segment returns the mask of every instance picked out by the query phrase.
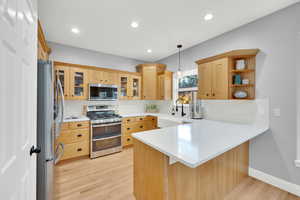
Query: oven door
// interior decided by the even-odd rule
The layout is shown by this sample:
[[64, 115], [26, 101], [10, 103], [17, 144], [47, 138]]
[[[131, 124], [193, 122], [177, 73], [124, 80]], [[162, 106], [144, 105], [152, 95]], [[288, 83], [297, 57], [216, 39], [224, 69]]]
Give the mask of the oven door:
[[121, 140], [121, 124], [119, 121], [118, 123], [102, 124], [92, 124], [91, 153], [91, 157], [96, 157], [104, 155], [115, 152], [120, 151], [122, 147]]
[[117, 100], [118, 90], [118, 86], [114, 85], [96, 84], [90, 84], [89, 87], [89, 100]]

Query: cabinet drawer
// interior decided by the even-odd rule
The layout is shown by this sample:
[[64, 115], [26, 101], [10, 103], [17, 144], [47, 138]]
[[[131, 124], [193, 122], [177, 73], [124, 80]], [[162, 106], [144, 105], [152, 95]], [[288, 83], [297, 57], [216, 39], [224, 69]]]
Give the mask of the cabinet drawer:
[[57, 139], [57, 143], [60, 142], [64, 144], [68, 144], [72, 143], [85, 141], [89, 141], [89, 129], [76, 129], [74, 130], [62, 131], [60, 136]]
[[122, 123], [127, 124], [127, 123], [131, 123], [136, 121], [136, 117], [127, 117], [122, 119]]
[[62, 160], [69, 159], [69, 158], [73, 158], [86, 155], [89, 155], [89, 141], [83, 141], [85, 142], [81, 142], [69, 144], [65, 144], [64, 149], [64, 154], [62, 158]]
[[122, 128], [122, 133], [128, 135], [132, 134], [130, 133], [140, 132], [146, 130], [147, 130], [145, 122], [134, 122], [136, 123], [124, 124]]
[[78, 129], [89, 128], [89, 121], [82, 121], [78, 122], [70, 122], [69, 124], [69, 128], [72, 129]]
[[133, 140], [132, 136], [126, 136], [128, 135], [124, 136], [123, 137], [123, 142], [122, 140], [123, 146], [128, 146], [133, 144]]
[[148, 118], [145, 116], [138, 116], [140, 117], [136, 117], [135, 120], [138, 122], [144, 121]]

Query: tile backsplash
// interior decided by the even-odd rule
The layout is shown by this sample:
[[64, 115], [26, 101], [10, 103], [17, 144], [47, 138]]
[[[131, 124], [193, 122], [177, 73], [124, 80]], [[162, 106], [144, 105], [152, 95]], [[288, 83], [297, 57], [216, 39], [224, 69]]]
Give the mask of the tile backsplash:
[[83, 109], [85, 105], [115, 105], [120, 114], [137, 113], [141, 113], [145, 112], [145, 110], [146, 104], [150, 102], [151, 101], [137, 100], [132, 100], [108, 101], [87, 101], [77, 100], [79, 101], [73, 100], [66, 100], [65, 103], [65, 109], [64, 111], [66, 116], [71, 115], [81, 115], [85, 113], [83, 113]]

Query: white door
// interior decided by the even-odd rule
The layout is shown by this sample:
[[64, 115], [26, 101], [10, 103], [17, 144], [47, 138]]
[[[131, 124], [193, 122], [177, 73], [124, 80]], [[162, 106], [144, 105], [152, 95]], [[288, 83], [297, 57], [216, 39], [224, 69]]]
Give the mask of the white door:
[[36, 146], [36, 121], [37, 69], [37, 4], [36, 0], [0, 0], [0, 199], [7, 200], [36, 200], [36, 155], [30, 156], [29, 153], [32, 145]]

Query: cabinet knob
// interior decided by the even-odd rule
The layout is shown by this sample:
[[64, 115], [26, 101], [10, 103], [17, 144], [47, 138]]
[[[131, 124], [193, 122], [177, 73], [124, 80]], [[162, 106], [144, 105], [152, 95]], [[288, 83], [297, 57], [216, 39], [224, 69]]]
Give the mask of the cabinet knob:
[[82, 151], [82, 148], [78, 148], [77, 150], [78, 152]]
[[127, 138], [127, 141], [130, 141], [130, 138]]
[[143, 126], [140, 126], [140, 128], [143, 128]]
[[83, 125], [81, 124], [77, 124], [77, 127], [81, 127]]
[[127, 130], [130, 130], [130, 128], [127, 128]]
[[208, 92], [206, 95], [207, 96], [209, 96]]
[[77, 137], [82, 137], [82, 134], [78, 134]]
[[213, 93], [212, 96], [215, 96], [215, 93]]
[[128, 119], [127, 122], [130, 122], [132, 120]]

